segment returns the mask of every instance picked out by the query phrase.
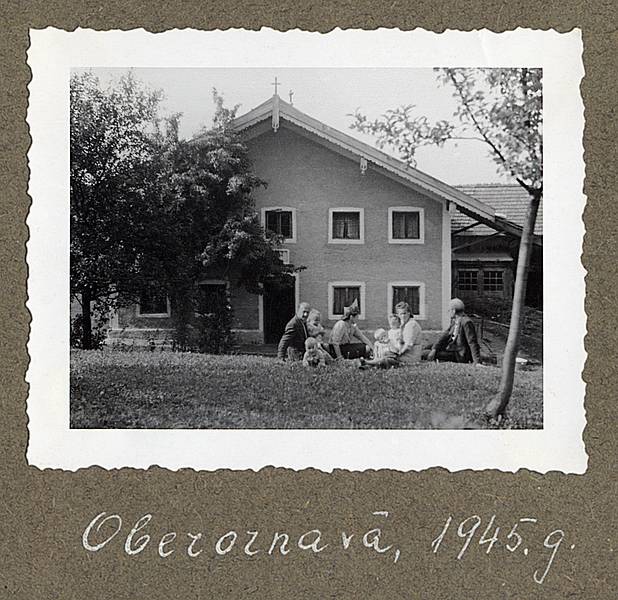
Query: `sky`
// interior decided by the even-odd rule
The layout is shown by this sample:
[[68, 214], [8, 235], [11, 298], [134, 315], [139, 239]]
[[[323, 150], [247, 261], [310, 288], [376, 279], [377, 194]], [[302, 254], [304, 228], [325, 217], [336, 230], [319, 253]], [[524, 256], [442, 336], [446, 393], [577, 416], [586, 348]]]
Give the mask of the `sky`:
[[[293, 92], [292, 101], [296, 108], [334, 128], [338, 129], [371, 145], [375, 145], [375, 139], [349, 128], [353, 120], [350, 115], [358, 108], [371, 119], [378, 117], [390, 108], [410, 104], [415, 106], [415, 114], [424, 115], [431, 121], [443, 119], [452, 121], [456, 103], [452, 96], [452, 90], [439, 84], [432, 69], [404, 68], [136, 68], [132, 69], [135, 76], [150, 88], [162, 90], [164, 95], [162, 110], [167, 113], [182, 113], [179, 132], [181, 138], [191, 138], [202, 128], [211, 124], [214, 111], [212, 88], [224, 96], [226, 106], [231, 107], [240, 103], [239, 116], [273, 96], [275, 76], [280, 84], [277, 92], [283, 100], [289, 101], [289, 91]], [[417, 151], [417, 168], [451, 185], [474, 183], [509, 182], [508, 178], [499, 174], [485, 144], [471, 139], [455, 142], [447, 142], [443, 148], [425, 147]], [[92, 68], [75, 71], [89, 70], [99, 77], [102, 85], [106, 86], [128, 71], [123, 68]]]

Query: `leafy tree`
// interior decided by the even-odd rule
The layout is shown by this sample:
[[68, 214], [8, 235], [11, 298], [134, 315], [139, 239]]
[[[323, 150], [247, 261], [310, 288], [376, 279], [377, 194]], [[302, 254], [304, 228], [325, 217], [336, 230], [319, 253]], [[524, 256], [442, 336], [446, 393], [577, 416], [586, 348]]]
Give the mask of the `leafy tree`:
[[[197, 141], [178, 141], [178, 114], [163, 119], [159, 114], [162, 92], [148, 90], [129, 73], [104, 90], [92, 73], [71, 76], [70, 97], [71, 135], [71, 294], [82, 304], [82, 318], [73, 331], [81, 335], [81, 348], [93, 348], [92, 317], [138, 301], [142, 291], [151, 285], [171, 296], [180, 344], [218, 353], [229, 347], [231, 320], [229, 301], [218, 301], [216, 315], [202, 310], [198, 281], [207, 278], [221, 278], [259, 294], [266, 281], [285, 277], [294, 267], [282, 263], [274, 249], [281, 241], [275, 236], [264, 234], [250, 193], [264, 183], [252, 173], [248, 153], [231, 124], [238, 108], [225, 108], [222, 97], [213, 91], [216, 109], [212, 128], [204, 131]], [[197, 340], [185, 343], [196, 328]]]
[[[190, 326], [197, 326], [199, 330], [195, 345], [206, 351], [223, 352], [230, 344], [229, 328], [231, 324], [228, 303], [217, 302], [217, 313], [214, 318], [203, 315], [200, 308], [200, 290], [196, 283], [203, 279], [222, 279], [255, 294], [262, 293], [263, 284], [269, 280], [283, 278], [294, 270], [293, 266], [283, 264], [274, 249], [282, 241], [276, 236], [266, 235], [259, 221], [252, 194], [255, 189], [267, 185], [252, 172], [248, 152], [232, 125], [238, 106], [230, 109], [225, 108], [222, 97], [213, 89], [213, 97], [216, 108], [212, 126], [201, 133], [195, 140], [178, 142], [173, 157], [173, 172], [169, 187], [175, 234], [167, 247], [176, 267], [173, 289], [176, 325], [181, 345], [185, 345]], [[213, 332], [214, 327], [220, 327], [228, 331]]]
[[71, 211], [70, 274], [71, 295], [80, 301], [82, 309], [81, 346], [86, 349], [93, 347], [92, 324], [93, 311], [102, 316], [124, 302], [135, 301], [146, 282], [159, 275], [158, 260], [163, 254], [166, 222], [162, 219], [161, 188], [166, 176], [166, 157], [175, 132], [173, 117], [163, 132], [164, 123], [158, 115], [162, 93], [148, 90], [129, 73], [107, 89], [102, 88], [97, 77], [90, 73], [72, 74], [70, 82], [70, 207]]
[[511, 177], [528, 192], [530, 199], [520, 242], [509, 333], [505, 350], [500, 388], [497, 396], [490, 401], [485, 410], [489, 416], [496, 417], [504, 412], [512, 393], [516, 356], [518, 351], [522, 317], [535, 222], [543, 193], [542, 164], [542, 69], [528, 68], [480, 69], [464, 68], [437, 69], [439, 82], [452, 86], [457, 105], [454, 122], [443, 120], [432, 124], [425, 116], [414, 116], [414, 105], [409, 105], [389, 110], [378, 119], [370, 120], [359, 111], [355, 113], [352, 128], [377, 136], [377, 144], [380, 148], [389, 147], [397, 151], [408, 164], [414, 165], [416, 149], [426, 145], [443, 146], [448, 140], [473, 139], [485, 143], [499, 171]]

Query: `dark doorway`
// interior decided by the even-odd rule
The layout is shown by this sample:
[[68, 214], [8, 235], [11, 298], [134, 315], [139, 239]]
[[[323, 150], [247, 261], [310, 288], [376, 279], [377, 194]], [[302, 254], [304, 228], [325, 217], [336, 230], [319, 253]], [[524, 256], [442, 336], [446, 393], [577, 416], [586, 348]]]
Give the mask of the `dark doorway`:
[[278, 343], [287, 323], [295, 315], [295, 278], [291, 276], [287, 276], [283, 282], [270, 282], [265, 284], [263, 301], [264, 333], [264, 341], [269, 344]]

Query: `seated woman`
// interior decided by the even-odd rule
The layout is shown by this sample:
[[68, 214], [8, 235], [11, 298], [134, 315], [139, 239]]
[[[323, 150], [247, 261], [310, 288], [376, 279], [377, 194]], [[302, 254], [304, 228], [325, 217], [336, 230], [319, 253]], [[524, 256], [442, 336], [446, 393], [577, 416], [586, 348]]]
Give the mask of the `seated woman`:
[[355, 301], [350, 307], [344, 307], [344, 313], [341, 319], [335, 323], [331, 333], [330, 344], [331, 355], [337, 359], [354, 359], [363, 357], [367, 357], [373, 348], [372, 344], [369, 340], [360, 330], [357, 326], [358, 317], [360, 313], [357, 303]]
[[402, 345], [399, 354], [399, 359], [403, 365], [414, 364], [420, 362], [422, 354], [422, 331], [420, 326], [413, 316], [409, 304], [405, 302], [399, 302], [395, 307], [396, 313], [400, 320], [401, 324]]

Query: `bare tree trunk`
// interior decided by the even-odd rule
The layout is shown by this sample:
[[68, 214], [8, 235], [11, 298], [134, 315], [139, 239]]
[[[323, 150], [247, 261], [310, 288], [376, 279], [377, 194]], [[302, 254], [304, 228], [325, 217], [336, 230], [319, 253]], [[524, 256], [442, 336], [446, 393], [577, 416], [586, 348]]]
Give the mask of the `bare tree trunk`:
[[92, 344], [91, 301], [91, 297], [90, 290], [86, 289], [81, 293], [82, 315], [82, 349], [92, 349]]
[[512, 310], [508, 336], [503, 359], [500, 387], [498, 393], [488, 404], [485, 409], [487, 416], [494, 418], [504, 413], [510, 399], [512, 392], [522, 321], [522, 317], [527, 285], [528, 273], [532, 247], [533, 234], [542, 193], [532, 195], [531, 201], [528, 207], [519, 248], [517, 267], [512, 306]]

